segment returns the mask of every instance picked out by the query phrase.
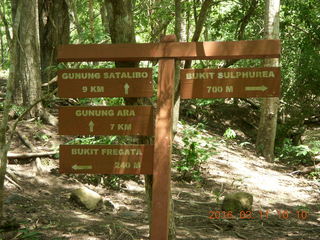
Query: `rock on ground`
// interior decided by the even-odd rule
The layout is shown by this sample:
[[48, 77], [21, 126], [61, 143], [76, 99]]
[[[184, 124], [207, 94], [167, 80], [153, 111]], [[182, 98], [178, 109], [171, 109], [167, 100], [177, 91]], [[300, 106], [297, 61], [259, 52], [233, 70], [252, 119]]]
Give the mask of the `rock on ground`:
[[103, 202], [103, 200], [101, 196], [99, 194], [92, 190], [86, 187], [81, 187], [81, 188], [73, 190], [71, 194], [70, 199], [73, 200], [80, 205], [85, 207], [89, 210], [94, 210], [101, 207]]

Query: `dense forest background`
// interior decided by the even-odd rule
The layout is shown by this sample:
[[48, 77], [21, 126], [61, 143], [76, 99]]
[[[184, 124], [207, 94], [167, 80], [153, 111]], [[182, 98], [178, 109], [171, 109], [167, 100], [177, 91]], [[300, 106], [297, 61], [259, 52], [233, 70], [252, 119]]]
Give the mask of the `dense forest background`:
[[[152, 67], [154, 84], [156, 87], [158, 67], [157, 62], [109, 62], [57, 63], [57, 47], [62, 44], [83, 44], [138, 43], [159, 42], [164, 35], [175, 34], [180, 42], [203, 41], [232, 41], [265, 39], [266, 5], [273, 1], [251, 0], [103, 0], [96, 1], [90, 0], [37, 0], [33, 1], [3, 0], [0, 4], [0, 91], [1, 127], [0, 131], [1, 157], [1, 169], [0, 176], [2, 184], [0, 197], [1, 217], [4, 200], [3, 186], [7, 163], [7, 152], [10, 164], [16, 132], [25, 146], [29, 146], [26, 152], [37, 153], [37, 148], [30, 143], [18, 128], [19, 124], [31, 121], [56, 127], [58, 122], [56, 108], [62, 105], [84, 105], [155, 104], [157, 100], [112, 98], [78, 99], [59, 99], [56, 95], [58, 69], [70, 68]], [[275, 135], [271, 151], [266, 152], [259, 138], [268, 138], [259, 125], [259, 120], [265, 107], [262, 99], [197, 99], [180, 101], [176, 95], [175, 114], [180, 123], [175, 122], [175, 133], [183, 132], [183, 148], [174, 147], [174, 154], [180, 155], [180, 161], [174, 165], [179, 181], [203, 183], [203, 165], [210, 157], [203, 145], [192, 139], [203, 129], [208, 129], [221, 136], [229, 143], [234, 141], [265, 157], [266, 162], [276, 162], [289, 166], [292, 171], [314, 180], [319, 179], [320, 143], [319, 127], [320, 119], [320, 0], [281, 0], [279, 37], [282, 49], [280, 61], [281, 73], [281, 97], [275, 100], [276, 104]], [[266, 63], [262, 60], [245, 60], [183, 61], [177, 63], [177, 69], [188, 68], [222, 68], [259, 67]], [[72, 143], [91, 144], [130, 143], [145, 143], [153, 140], [122, 137], [108, 137], [69, 138], [63, 140]], [[118, 188], [127, 176], [82, 176], [78, 178], [92, 184]], [[57, 158], [57, 147], [46, 151], [53, 158]], [[196, 129], [178, 128], [185, 123], [194, 125]], [[149, 188], [151, 179], [146, 176], [144, 180]], [[45, 141], [48, 135], [40, 135], [39, 139]], [[242, 121], [237, 120], [234, 113], [238, 114]], [[31, 159], [37, 159], [31, 154]], [[211, 139], [213, 146], [215, 140]]]

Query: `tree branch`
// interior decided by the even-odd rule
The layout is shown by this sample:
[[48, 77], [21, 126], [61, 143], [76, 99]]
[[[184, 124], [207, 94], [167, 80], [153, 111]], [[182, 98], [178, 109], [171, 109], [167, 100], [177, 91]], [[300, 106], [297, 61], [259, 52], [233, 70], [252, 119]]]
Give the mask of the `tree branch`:
[[21, 159], [28, 158], [41, 157], [54, 155], [60, 153], [57, 151], [52, 151], [48, 152], [40, 152], [24, 153], [14, 153], [8, 152], [7, 156], [8, 158], [9, 159]]
[[[238, 24], [239, 28], [236, 32], [235, 37], [237, 40], [242, 40], [244, 39], [245, 29], [249, 23], [249, 22], [255, 11], [257, 7], [258, 1], [259, 0], [252, 0], [249, 8], [245, 15], [244, 15], [242, 19], [239, 20]], [[234, 59], [225, 61], [222, 67], [224, 68], [228, 68], [240, 60], [238, 59]]]
[[[195, 31], [194, 33], [191, 41], [193, 42], [197, 42], [199, 40], [204, 24], [205, 21], [207, 17], [207, 14], [212, 5], [220, 3], [220, 1], [213, 2], [212, 0], [205, 0], [202, 5], [201, 8], [200, 12], [198, 17], [197, 18], [195, 12], [194, 15], [196, 24]], [[186, 60], [185, 63], [184, 68], [190, 68], [191, 66], [191, 60]]]

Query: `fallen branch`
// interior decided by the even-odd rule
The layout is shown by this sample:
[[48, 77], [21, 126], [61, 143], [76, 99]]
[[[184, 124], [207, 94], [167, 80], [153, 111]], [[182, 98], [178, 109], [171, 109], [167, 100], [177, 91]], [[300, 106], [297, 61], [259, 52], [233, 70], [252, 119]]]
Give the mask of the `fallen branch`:
[[289, 175], [298, 174], [308, 174], [314, 171], [317, 171], [317, 169], [320, 169], [320, 162], [319, 164], [311, 166], [304, 167], [303, 169], [294, 171], [290, 173], [289, 174]]
[[45, 87], [51, 85], [53, 83], [57, 82], [57, 76], [56, 76], [49, 81], [49, 82], [42, 84], [42, 87]]
[[27, 147], [33, 152], [35, 151], [35, 148], [32, 143], [28, 140], [26, 136], [24, 136], [17, 128], [16, 131], [19, 137], [23, 144]]
[[11, 183], [15, 186], [20, 190], [22, 190], [22, 187], [12, 179], [8, 176], [6, 175], [5, 174], [5, 178]]
[[52, 151], [50, 152], [31, 153], [16, 153], [8, 152], [7, 157], [9, 159], [16, 159], [31, 158], [42, 157], [49, 156], [53, 155], [58, 154], [58, 151]]

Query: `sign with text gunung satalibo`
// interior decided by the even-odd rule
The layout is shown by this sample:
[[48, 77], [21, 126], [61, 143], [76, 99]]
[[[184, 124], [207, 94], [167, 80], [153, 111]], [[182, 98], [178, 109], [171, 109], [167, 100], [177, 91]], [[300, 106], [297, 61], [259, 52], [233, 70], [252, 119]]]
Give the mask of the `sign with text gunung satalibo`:
[[115, 68], [113, 69], [67, 69], [58, 71], [58, 96], [62, 98], [84, 98], [107, 97], [152, 97], [153, 93], [152, 78], [152, 68]]

